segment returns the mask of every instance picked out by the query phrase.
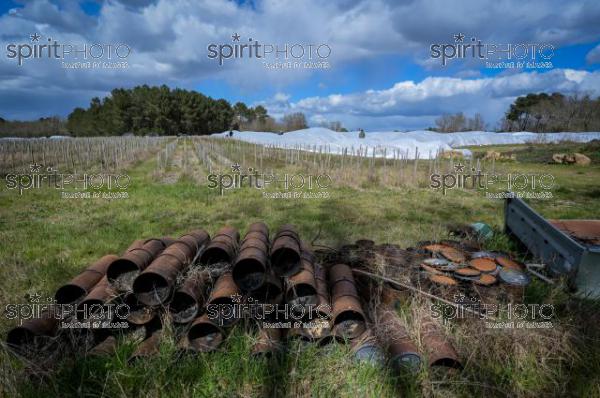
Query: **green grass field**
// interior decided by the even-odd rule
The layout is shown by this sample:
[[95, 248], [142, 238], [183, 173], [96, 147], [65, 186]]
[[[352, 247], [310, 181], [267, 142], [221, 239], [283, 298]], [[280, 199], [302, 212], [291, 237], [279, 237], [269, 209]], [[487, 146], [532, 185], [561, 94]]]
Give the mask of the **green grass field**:
[[[0, 192], [0, 303], [26, 303], [28, 294], [39, 293], [47, 297], [87, 265], [108, 252], [119, 254], [136, 238], [158, 236], [178, 236], [198, 226], [212, 233], [226, 223], [242, 230], [253, 221], [263, 220], [273, 229], [284, 223], [296, 224], [304, 238], [324, 246], [335, 247], [363, 237], [408, 247], [420, 241], [446, 238], [449, 226], [481, 221], [492, 225], [498, 236], [489, 243], [489, 247], [516, 251], [517, 245], [501, 235], [503, 224], [503, 202], [486, 198], [481, 192], [454, 189], [445, 194], [427, 187], [426, 179], [406, 184], [385, 184], [385, 167], [378, 161], [374, 166], [380, 174], [352, 183], [334, 178], [327, 199], [265, 199], [259, 190], [248, 188], [219, 192], [206, 186], [206, 167], [193, 155], [191, 142], [179, 140], [165, 167], [158, 170], [156, 153], [148, 153], [132, 160], [125, 171], [131, 178], [127, 199], [62, 199], [58, 190], [50, 188], [26, 190], [23, 194], [7, 189], [3, 180]], [[132, 339], [124, 338], [115, 357], [99, 358], [67, 356], [46, 369], [42, 378], [32, 377], [30, 368], [2, 347], [0, 396], [84, 396], [88, 397], [149, 396], [206, 396], [237, 397], [269, 396], [370, 397], [415, 396], [600, 396], [600, 311], [596, 305], [571, 298], [558, 287], [535, 281], [526, 291], [529, 302], [556, 304], [557, 316], [553, 330], [486, 330], [478, 320], [464, 320], [447, 327], [466, 368], [460, 373], [423, 369], [418, 375], [395, 376], [392, 371], [354, 362], [349, 348], [340, 344], [322, 348], [294, 343], [283, 356], [268, 360], [253, 360], [249, 355], [252, 338], [241, 325], [234, 329], [219, 352], [203, 355], [181, 354], [168, 330], [158, 357], [129, 366], [126, 361], [136, 345]], [[530, 201], [546, 218], [600, 218], [600, 168], [596, 148], [587, 151], [594, 163], [588, 167], [544, 164], [547, 153], [558, 148], [541, 145], [517, 154], [517, 162], [497, 162], [494, 167], [505, 172], [551, 173], [556, 181], [552, 199]], [[398, 311], [411, 325], [428, 301], [415, 296]], [[263, 168], [294, 172], [303, 166], [265, 158]], [[2, 318], [0, 329], [2, 340], [14, 322]], [[247, 147], [247, 161], [232, 159], [246, 166], [252, 157], [252, 148]], [[427, 174], [427, 162], [419, 164], [419, 172]], [[220, 166], [227, 168], [227, 162], [220, 158]], [[489, 148], [471, 148], [478, 153]]]

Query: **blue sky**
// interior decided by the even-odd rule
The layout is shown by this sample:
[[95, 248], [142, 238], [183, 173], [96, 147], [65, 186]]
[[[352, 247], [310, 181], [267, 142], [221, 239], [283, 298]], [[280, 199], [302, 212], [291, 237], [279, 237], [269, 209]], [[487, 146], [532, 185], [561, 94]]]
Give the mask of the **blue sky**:
[[[424, 1], [344, 0], [336, 2], [322, 0], [290, 1], [283, 0], [231, 1], [160, 0], [102, 1], [31, 0], [0, 2], [0, 117], [12, 119], [29, 119], [56, 114], [65, 117], [76, 106], [87, 106], [93, 96], [106, 96], [112, 88], [163, 84], [197, 90], [216, 98], [264, 105], [275, 118], [291, 112], [305, 112], [311, 125], [340, 119], [346, 127], [376, 130], [427, 128], [441, 114], [461, 111], [469, 115], [480, 112], [493, 128], [515, 96], [541, 91], [600, 96], [600, 2], [594, 1], [456, 1], [428, 0]], [[432, 59], [430, 46], [436, 43], [454, 45], [459, 33], [487, 44], [551, 44], [555, 49], [551, 68], [489, 68], [482, 59], [452, 59], [445, 68], [439, 59]], [[131, 50], [126, 69], [69, 69], [58, 59], [25, 59], [22, 67], [8, 56], [8, 46], [33, 44], [29, 36], [34, 33], [70, 46], [126, 43]], [[226, 59], [223, 66], [208, 57], [207, 45], [235, 45], [231, 35], [238, 33], [243, 42], [251, 37], [262, 44], [303, 46], [325, 44], [331, 49], [327, 69], [270, 70], [258, 59]]]

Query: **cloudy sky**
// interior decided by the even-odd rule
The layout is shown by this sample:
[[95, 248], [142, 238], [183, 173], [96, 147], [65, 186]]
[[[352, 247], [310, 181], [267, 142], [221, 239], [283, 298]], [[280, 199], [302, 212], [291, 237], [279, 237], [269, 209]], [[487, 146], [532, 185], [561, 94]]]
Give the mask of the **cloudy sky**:
[[[341, 120], [346, 127], [372, 130], [425, 128], [432, 125], [439, 114], [461, 111], [470, 116], [479, 111], [493, 128], [515, 97], [530, 92], [555, 92], [600, 96], [600, 2], [596, 0], [496, 1], [398, 0], [287, 0], [228, 1], [224, 0], [160, 0], [102, 1], [32, 0], [28, 1], [1, 1], [0, 7], [0, 117], [11, 119], [30, 119], [52, 115], [67, 116], [74, 107], [87, 106], [93, 96], [106, 96], [113, 88], [147, 84], [194, 89], [213, 97], [264, 105], [276, 117], [295, 111], [304, 112], [313, 126], [324, 121]], [[477, 58], [449, 59], [444, 67], [440, 58], [432, 58], [431, 44], [455, 46], [480, 40], [483, 45], [496, 45], [498, 49], [522, 44], [544, 46], [552, 66], [494, 68]], [[48, 39], [73, 48], [95, 45], [105, 50], [100, 60], [110, 62], [107, 66], [84, 69], [68, 69], [76, 60], [71, 56], [56, 60], [47, 56], [23, 58], [21, 67], [10, 50], [20, 48], [23, 56], [36, 45], [47, 43]], [[222, 64], [209, 57], [208, 46], [236, 45], [255, 42], [280, 49], [295, 45], [295, 56], [303, 49], [305, 54], [293, 68], [272, 68], [274, 61], [283, 61], [272, 54], [262, 59], [250, 58], [224, 59]], [[106, 47], [119, 45], [131, 51], [127, 57], [108, 60]], [[319, 46], [326, 57], [309, 60], [307, 53]], [[114, 68], [114, 60], [127, 62], [128, 68]], [[486, 60], [496, 64], [495, 54]], [[537, 54], [536, 62], [548, 61]], [[548, 44], [555, 49], [549, 55]]]

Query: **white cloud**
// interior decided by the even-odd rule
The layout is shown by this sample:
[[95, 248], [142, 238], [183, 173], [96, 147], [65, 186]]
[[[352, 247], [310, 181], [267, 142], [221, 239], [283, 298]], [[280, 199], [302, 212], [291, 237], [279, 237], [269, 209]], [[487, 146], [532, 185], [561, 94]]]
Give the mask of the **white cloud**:
[[[131, 46], [130, 69], [122, 70], [68, 71], [55, 62], [32, 62], [18, 68], [13, 61], [0, 56], [0, 97], [12, 99], [3, 101], [3, 117], [24, 117], [36, 114], [26, 104], [29, 93], [44, 91], [45, 106], [40, 102], [37, 116], [47, 115], [46, 107], [64, 115], [72, 109], [73, 99], [63, 97], [65, 90], [77, 90], [78, 106], [86, 105], [92, 96], [107, 94], [115, 86], [132, 86], [140, 84], [164, 84], [193, 89], [207, 79], [225, 81], [243, 94], [269, 87], [269, 92], [286, 92], [318, 73], [317, 79], [337, 73], [342, 66], [390, 54], [404, 56], [418, 62], [426, 69], [440, 69], [426, 60], [431, 42], [448, 41], [453, 33], [459, 32], [498, 42], [532, 42], [549, 40], [558, 45], [600, 40], [600, 2], [551, 0], [484, 2], [473, 0], [462, 0], [449, 8], [444, 0], [408, 1], [376, 0], [347, 0], [336, 2], [325, 0], [258, 0], [253, 7], [225, 0], [102, 1], [98, 17], [85, 15], [76, 2], [64, 0], [32, 0], [0, 17], [0, 47], [5, 48], [7, 43], [27, 41], [28, 34], [36, 32], [70, 43], [126, 43]], [[471, 64], [457, 80], [425, 79], [419, 83], [404, 81], [389, 89], [360, 94], [300, 100], [295, 106], [315, 107], [316, 112], [340, 111], [346, 107], [351, 115], [387, 115], [407, 106], [416, 113], [429, 114], [450, 105], [427, 103], [435, 90], [437, 98], [464, 98], [468, 101], [481, 91], [484, 79], [468, 80], [463, 78], [478, 77]], [[233, 32], [267, 43], [327, 43], [332, 49], [330, 70], [267, 70], [259, 63], [245, 59], [227, 62], [221, 67], [206, 57], [208, 43], [230, 43]], [[517, 73], [515, 78], [488, 83], [492, 90], [516, 93], [532, 84]], [[597, 48], [588, 54], [588, 62], [595, 62]], [[275, 98], [282, 109], [289, 98]], [[363, 101], [362, 106], [356, 106], [355, 101]]]
[[599, 44], [589, 52], [586, 56], [586, 62], [589, 64], [595, 64], [600, 63], [600, 44]]
[[293, 103], [288, 102], [266, 101], [264, 104], [271, 113], [279, 115], [291, 112], [304, 112], [309, 116], [309, 120], [340, 120], [350, 127], [369, 124], [386, 128], [406, 128], [417, 127], [424, 128], [432, 125], [438, 114], [460, 112], [470, 115], [481, 113], [488, 123], [495, 124], [500, 118], [517, 96], [533, 92], [551, 92], [558, 91], [568, 94], [590, 94], [596, 96], [600, 95], [600, 71], [596, 72], [557, 69], [547, 72], [523, 72], [502, 76], [472, 79], [448, 77], [429, 77], [419, 82], [409, 81], [398, 82], [388, 89], [380, 90], [369, 90], [362, 92], [342, 95], [338, 94], [305, 98]]

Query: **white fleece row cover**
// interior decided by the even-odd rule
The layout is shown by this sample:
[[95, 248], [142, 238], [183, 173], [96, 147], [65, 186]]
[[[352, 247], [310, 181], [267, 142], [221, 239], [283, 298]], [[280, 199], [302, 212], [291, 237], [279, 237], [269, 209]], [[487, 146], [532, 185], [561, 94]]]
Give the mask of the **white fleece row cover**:
[[[375, 148], [375, 156], [391, 158], [398, 157], [414, 159], [416, 154], [421, 159], [434, 158], [438, 152], [469, 146], [477, 146], [511, 144], [544, 143], [558, 143], [562, 141], [587, 142], [596, 139], [600, 139], [600, 132], [583, 132], [579, 133], [565, 132], [561, 133], [501, 132], [489, 132], [479, 131], [452, 133], [439, 133], [428, 131], [395, 132], [391, 131], [365, 132], [365, 138], [361, 139], [358, 131], [344, 132], [336, 132], [326, 128], [314, 127], [286, 133], [282, 135], [269, 132], [233, 131], [233, 138], [248, 142], [282, 148], [296, 148], [311, 151], [320, 151], [341, 154], [345, 148], [348, 154], [356, 153], [359, 149], [363, 155], [372, 156]], [[214, 137], [229, 137], [229, 131], [212, 135]], [[470, 150], [461, 150], [465, 155], [470, 156]]]

